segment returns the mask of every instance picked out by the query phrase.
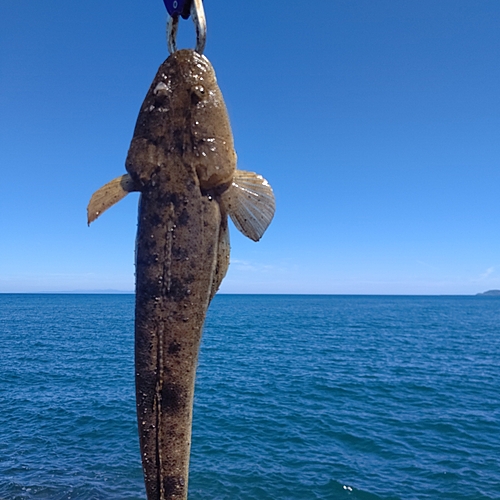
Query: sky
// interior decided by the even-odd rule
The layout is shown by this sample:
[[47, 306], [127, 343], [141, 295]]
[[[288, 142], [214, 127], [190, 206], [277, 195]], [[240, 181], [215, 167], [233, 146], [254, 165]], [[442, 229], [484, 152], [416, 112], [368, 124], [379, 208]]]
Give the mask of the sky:
[[[500, 6], [499, 0], [320, 0], [313, 2], [278, 0], [267, 2], [204, 0], [208, 31], [205, 53], [213, 65], [230, 114], [240, 168], [260, 173], [273, 185], [277, 206], [275, 218], [258, 244], [244, 237], [231, 225], [231, 265], [220, 291], [226, 293], [383, 294], [472, 294], [500, 287]], [[91, 194], [109, 180], [125, 173], [124, 163], [140, 105], [157, 70], [168, 54], [165, 37], [166, 11], [162, 0], [89, 0], [81, 3], [62, 0], [1, 0], [0, 13], [0, 292], [132, 291], [134, 287], [134, 255], [138, 194], [131, 194], [87, 228], [86, 207]], [[182, 20], [178, 42], [180, 48], [194, 48], [194, 24]]]

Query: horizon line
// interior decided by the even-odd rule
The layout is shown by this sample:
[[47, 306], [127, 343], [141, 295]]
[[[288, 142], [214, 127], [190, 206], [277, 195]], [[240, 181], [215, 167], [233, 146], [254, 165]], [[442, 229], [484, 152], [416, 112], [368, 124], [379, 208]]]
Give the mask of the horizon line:
[[[410, 297], [464, 297], [487, 296], [500, 296], [500, 290], [487, 290], [489, 291], [470, 294], [450, 293], [437, 294], [407, 293], [294, 293], [273, 293], [259, 292], [255, 293], [239, 292], [219, 292], [215, 295], [256, 295], [297, 296], [363, 296]], [[105, 290], [75, 290], [71, 291], [44, 291], [4, 292], [0, 292], [0, 295], [135, 295], [135, 291]], [[497, 292], [498, 294], [490, 294], [487, 292]]]

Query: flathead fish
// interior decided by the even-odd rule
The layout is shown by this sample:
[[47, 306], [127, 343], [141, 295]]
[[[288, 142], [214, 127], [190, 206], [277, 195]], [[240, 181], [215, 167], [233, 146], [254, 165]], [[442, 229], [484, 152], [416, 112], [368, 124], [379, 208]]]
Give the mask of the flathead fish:
[[274, 195], [267, 181], [255, 173], [237, 170], [232, 133], [225, 104], [212, 67], [207, 58], [191, 50], [181, 50], [174, 53], [161, 65], [141, 107], [126, 162], [127, 173], [110, 182], [94, 193], [87, 208], [89, 224], [108, 208], [133, 191], [140, 191], [136, 255], [135, 355], [137, 413], [141, 452], [148, 500], [185, 499], [187, 494], [192, 415], [195, 375], [203, 324], [208, 306], [226, 273], [229, 263], [228, 214], [240, 231], [253, 240], [258, 241], [273, 218], [275, 207]]

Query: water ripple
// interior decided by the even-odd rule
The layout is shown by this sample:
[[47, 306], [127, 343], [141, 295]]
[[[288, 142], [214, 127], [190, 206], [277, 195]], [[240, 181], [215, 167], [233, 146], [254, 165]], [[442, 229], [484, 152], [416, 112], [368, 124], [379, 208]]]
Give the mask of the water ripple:
[[[216, 296], [206, 322], [196, 389], [189, 499], [288, 500], [320, 499], [389, 500], [491, 500], [500, 498], [500, 394], [499, 336], [500, 300], [471, 297]], [[0, 500], [42, 499], [137, 500], [144, 498], [135, 416], [133, 368], [133, 296], [0, 295]]]

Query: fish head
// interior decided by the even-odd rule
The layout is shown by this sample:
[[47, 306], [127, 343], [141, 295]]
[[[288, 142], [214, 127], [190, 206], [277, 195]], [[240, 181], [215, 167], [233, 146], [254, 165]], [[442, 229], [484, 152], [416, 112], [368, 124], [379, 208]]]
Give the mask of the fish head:
[[174, 155], [194, 175], [202, 191], [209, 192], [223, 189], [231, 184], [236, 165], [236, 157], [233, 138], [226, 107], [212, 66], [206, 57], [192, 50], [180, 50], [175, 52], [161, 65], [144, 101], [140, 111], [126, 164], [127, 169], [133, 178], [143, 185], [149, 181], [153, 172], [159, 168], [168, 169]]

